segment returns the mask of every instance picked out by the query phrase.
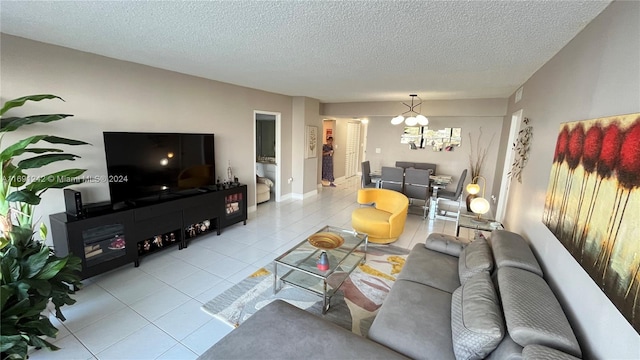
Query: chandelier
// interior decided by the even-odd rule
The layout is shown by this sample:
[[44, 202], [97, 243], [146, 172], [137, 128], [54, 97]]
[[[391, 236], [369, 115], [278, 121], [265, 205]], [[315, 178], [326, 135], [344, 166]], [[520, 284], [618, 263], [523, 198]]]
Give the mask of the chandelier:
[[[404, 122], [408, 126], [414, 126], [418, 125], [424, 126], [428, 125], [428, 118], [413, 109], [419, 106], [421, 107], [422, 101], [417, 94], [410, 94], [411, 100], [411, 105], [407, 104], [403, 102], [402, 104], [408, 107], [409, 110], [391, 119], [391, 123], [394, 125], [398, 125]], [[420, 102], [414, 105], [414, 100], [417, 97]], [[405, 114], [409, 114], [409, 116], [405, 118]]]

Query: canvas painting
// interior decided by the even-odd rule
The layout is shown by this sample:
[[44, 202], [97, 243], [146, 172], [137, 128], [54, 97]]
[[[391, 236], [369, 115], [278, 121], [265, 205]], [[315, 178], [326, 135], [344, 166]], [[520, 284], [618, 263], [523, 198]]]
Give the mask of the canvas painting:
[[313, 158], [317, 157], [318, 141], [318, 128], [315, 126], [307, 126], [306, 129], [305, 158]]
[[636, 330], [640, 331], [640, 113], [560, 124], [546, 197], [543, 222], [554, 234], [610, 299]]

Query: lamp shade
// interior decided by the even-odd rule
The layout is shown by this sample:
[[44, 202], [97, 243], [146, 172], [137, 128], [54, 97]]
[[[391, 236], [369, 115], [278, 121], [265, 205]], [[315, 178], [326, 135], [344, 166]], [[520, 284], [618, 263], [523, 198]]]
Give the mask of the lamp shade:
[[479, 184], [475, 183], [471, 183], [466, 186], [466, 190], [469, 194], [473, 194], [474, 195], [479, 193], [480, 192], [480, 188]]
[[423, 115], [420, 114], [416, 116], [417, 121], [419, 125], [425, 126], [429, 124], [428, 118], [427, 118]]
[[394, 125], [398, 125], [404, 122], [404, 118], [401, 114], [400, 116], [395, 117], [391, 119], [391, 123]]
[[477, 197], [472, 200], [470, 204], [470, 207], [473, 212], [480, 215], [484, 214], [488, 212], [490, 208], [490, 204], [489, 203], [485, 198], [481, 197]]
[[409, 126], [413, 126], [417, 125], [418, 121], [417, 121], [416, 117], [410, 116], [405, 121], [406, 125]]

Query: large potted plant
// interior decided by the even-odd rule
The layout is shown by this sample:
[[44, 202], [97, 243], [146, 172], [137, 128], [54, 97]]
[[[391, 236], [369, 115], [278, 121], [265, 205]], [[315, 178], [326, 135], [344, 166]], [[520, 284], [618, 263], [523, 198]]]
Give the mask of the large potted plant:
[[[79, 182], [78, 177], [84, 173], [85, 169], [71, 169], [61, 170], [38, 177], [28, 175], [28, 170], [43, 167], [59, 161], [72, 160], [78, 157], [48, 144], [84, 145], [86, 142], [48, 135], [38, 135], [30, 136], [6, 147], [1, 144], [6, 132], [15, 131], [26, 125], [56, 121], [72, 116], [68, 114], [50, 114], [21, 117], [4, 117], [5, 113], [11, 109], [23, 106], [27, 102], [61, 98], [54, 95], [31, 95], [5, 102], [0, 111], [0, 309], [1, 313], [0, 336], [0, 350], [2, 359], [26, 359], [29, 346], [54, 350], [59, 349], [44, 338], [57, 336], [57, 330], [44, 313], [50, 301], [55, 306], [56, 318], [66, 320], [59, 308], [76, 302], [70, 296], [81, 286], [79, 274], [81, 267], [81, 259], [75, 256], [57, 257], [45, 243], [47, 230], [43, 223], [39, 225], [40, 241], [34, 237], [37, 223], [33, 218], [35, 206], [39, 204], [43, 193], [50, 188], [62, 188]], [[45, 146], [36, 146], [42, 143], [49, 143]]]

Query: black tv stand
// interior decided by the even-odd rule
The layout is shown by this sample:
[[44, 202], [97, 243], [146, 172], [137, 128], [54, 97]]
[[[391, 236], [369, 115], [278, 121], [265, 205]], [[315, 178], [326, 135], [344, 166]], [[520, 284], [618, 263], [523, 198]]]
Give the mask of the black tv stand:
[[240, 185], [235, 187], [217, 190], [202, 188], [188, 194], [172, 194], [162, 199], [139, 199], [113, 204], [100, 204], [93, 211], [91, 206], [85, 217], [77, 218], [61, 213], [50, 215], [52, 237], [56, 254], [63, 257], [71, 252], [82, 259], [81, 277], [84, 279], [132, 262], [137, 266], [143, 257], [171, 247], [186, 248], [191, 240], [215, 232], [219, 235], [222, 229], [240, 222], [247, 223], [247, 185]]

